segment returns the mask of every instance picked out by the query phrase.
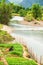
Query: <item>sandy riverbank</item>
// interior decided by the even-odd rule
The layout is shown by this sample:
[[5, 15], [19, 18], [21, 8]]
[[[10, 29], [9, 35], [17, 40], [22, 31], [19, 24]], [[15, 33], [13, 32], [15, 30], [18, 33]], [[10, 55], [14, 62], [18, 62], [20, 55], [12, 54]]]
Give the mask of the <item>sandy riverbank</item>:
[[16, 16], [15, 17], [14, 15], [10, 21], [19, 21], [20, 24], [25, 25], [32, 26], [36, 26], [37, 27], [38, 26], [43, 27], [43, 21], [36, 21], [38, 20], [31, 21], [27, 21], [23, 18], [25, 17]]
[[31, 26], [36, 26], [37, 27], [38, 26], [43, 27], [43, 21], [33, 21], [29, 22], [24, 20], [21, 22], [21, 24]]
[[14, 29], [12, 27], [5, 25], [4, 24], [1, 30], [8, 31], [6, 32], [11, 33]]
[[[13, 30], [13, 28], [8, 26], [4, 25], [2, 29], [3, 30], [8, 31], [6, 32], [11, 33]], [[16, 41], [19, 41], [17, 37], [15, 38], [17, 38]], [[20, 42], [21, 42], [21, 41], [20, 40]], [[24, 42], [23, 41], [23, 43], [24, 43]], [[25, 54], [24, 53], [24, 55], [25, 55]]]

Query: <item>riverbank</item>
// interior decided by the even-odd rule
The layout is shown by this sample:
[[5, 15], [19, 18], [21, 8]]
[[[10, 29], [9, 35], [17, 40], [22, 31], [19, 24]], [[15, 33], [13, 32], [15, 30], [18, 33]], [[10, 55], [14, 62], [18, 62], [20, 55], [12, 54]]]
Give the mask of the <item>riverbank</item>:
[[[24, 40], [21, 38], [22, 37], [14, 33], [13, 37], [15, 37], [15, 40], [11, 42], [15, 43], [14, 42], [14, 41], [17, 42], [21, 43], [22, 44], [26, 44], [27, 46], [27, 42], [23, 42], [27, 40]], [[4, 25], [2, 29], [2, 30], [7, 31], [10, 35], [13, 31], [13, 28], [8, 26]], [[24, 50], [24, 58], [26, 54], [27, 54]], [[18, 38], [18, 36], [19, 36], [19, 37]]]
[[[43, 21], [36, 21], [38, 20], [31, 21], [27, 21], [23, 18], [25, 17], [16, 16], [13, 16], [11, 20], [9, 20], [14, 22], [17, 21], [20, 22], [17, 24], [21, 23], [19, 24], [25, 25], [38, 27], [43, 27]], [[16, 22], [16, 23], [17, 23], [18, 22]]]
[[38, 27], [37, 26], [43, 27], [43, 21], [36, 21], [38, 20], [28, 22], [28, 21], [23, 20], [21, 23], [23, 25], [34, 26]]

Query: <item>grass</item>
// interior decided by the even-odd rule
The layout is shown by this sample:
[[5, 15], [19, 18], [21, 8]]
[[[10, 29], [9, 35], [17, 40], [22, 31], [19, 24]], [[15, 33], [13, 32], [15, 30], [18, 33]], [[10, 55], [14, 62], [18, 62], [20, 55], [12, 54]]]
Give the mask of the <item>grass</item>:
[[[19, 43], [13, 43], [15, 44], [9, 43], [5, 43], [14, 39], [5, 31], [0, 30], [0, 48], [3, 53], [3, 56], [4, 54], [6, 61], [7, 59], [8, 65], [37, 65], [37, 63], [33, 60], [28, 60], [24, 58], [23, 57], [23, 48], [21, 44]], [[1, 61], [0, 60], [0, 65], [4, 65], [5, 64]], [[2, 57], [1, 53], [0, 56]], [[8, 51], [5, 50], [9, 49], [8, 50]], [[17, 55], [16, 57], [14, 56]]]
[[37, 63], [33, 60], [28, 60], [24, 58], [18, 57], [19, 58], [13, 57], [7, 57], [6, 59], [9, 65], [37, 65]]
[[0, 60], [0, 65], [4, 65], [5, 64], [1, 61]]
[[0, 44], [0, 47], [2, 47], [1, 50], [4, 51], [2, 50], [6, 51], [4, 50], [8, 48], [12, 50], [9, 51], [9, 54], [11, 54], [19, 56], [23, 56], [23, 49], [21, 44], [15, 43], [13, 44]]
[[13, 40], [13, 38], [9, 35], [11, 34], [9, 34], [5, 31], [0, 30], [0, 43], [5, 43]]
[[[23, 49], [22, 45], [18, 43], [13, 43], [15, 44], [9, 43], [11, 44], [0, 44], [0, 49], [2, 50], [3, 54], [4, 55], [6, 60], [8, 63], [8, 65], [37, 65], [37, 63], [33, 60], [31, 60], [23, 58], [22, 54], [23, 56]], [[11, 49], [12, 47], [12, 50], [8, 51], [8, 54], [12, 54], [10, 56], [6, 54], [5, 56], [4, 52], [7, 48], [8, 49]], [[4, 65], [3, 62], [0, 62], [0, 65]], [[5, 54], [7, 52], [6, 50]], [[17, 55], [16, 57], [14, 56]], [[4, 50], [4, 51], [3, 51], [3, 50]]]
[[14, 44], [13, 47], [13, 51], [9, 52], [12, 54], [19, 55], [17, 56], [22, 56], [23, 54], [23, 49], [21, 45], [19, 44]]
[[3, 26], [2, 23], [1, 25], [0, 23], [0, 30]]

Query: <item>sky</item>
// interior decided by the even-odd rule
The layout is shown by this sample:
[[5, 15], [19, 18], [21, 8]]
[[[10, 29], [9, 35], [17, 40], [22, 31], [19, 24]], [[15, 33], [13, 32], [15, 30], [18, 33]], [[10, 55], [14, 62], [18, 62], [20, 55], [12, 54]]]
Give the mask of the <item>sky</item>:
[[24, 0], [8, 0], [11, 2], [19, 3], [23, 1]]

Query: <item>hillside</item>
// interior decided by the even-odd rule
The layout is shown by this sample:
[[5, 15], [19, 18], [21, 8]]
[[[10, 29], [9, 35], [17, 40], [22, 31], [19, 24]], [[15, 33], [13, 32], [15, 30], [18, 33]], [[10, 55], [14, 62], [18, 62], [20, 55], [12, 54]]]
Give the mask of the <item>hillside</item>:
[[[21, 5], [26, 8], [32, 6], [32, 4], [39, 3], [37, 4], [43, 5], [43, 0], [19, 0], [21, 1], [17, 0], [13, 1], [14, 0], [6, 0], [7, 4], [9, 2], [13, 2], [13, 3]], [[3, 0], [0, 0], [1, 1]]]
[[[9, 0], [6, 0], [6, 3], [9, 3]], [[2, 0], [0, 0], [1, 3]]]
[[26, 8], [32, 6], [32, 4], [39, 3], [37, 4], [43, 5], [43, 0], [23, 0], [20, 4], [22, 5]]

